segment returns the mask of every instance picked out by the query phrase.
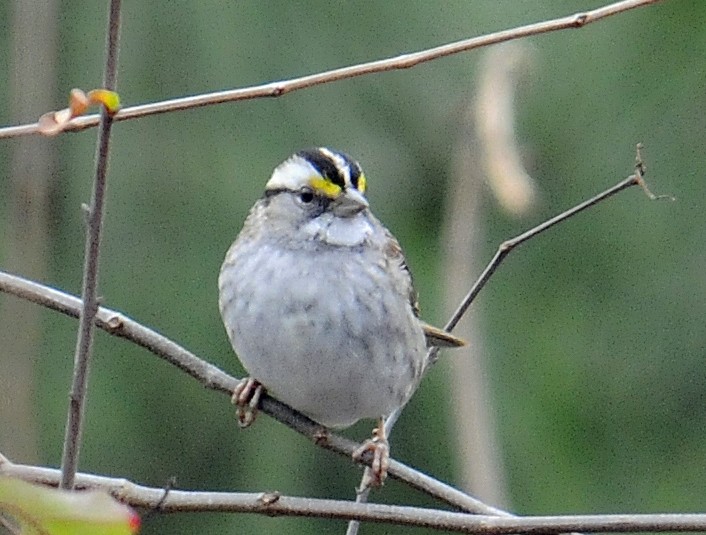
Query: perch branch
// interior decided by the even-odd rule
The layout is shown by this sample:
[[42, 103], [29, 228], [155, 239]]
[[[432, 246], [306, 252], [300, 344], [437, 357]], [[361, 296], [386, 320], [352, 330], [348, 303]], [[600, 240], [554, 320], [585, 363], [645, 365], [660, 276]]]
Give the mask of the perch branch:
[[[195, 378], [206, 388], [231, 395], [239, 381], [160, 334], [116, 311], [100, 306], [95, 316], [95, 325], [110, 334], [130, 341], [146, 349]], [[490, 506], [454, 488], [397, 461], [391, 460], [389, 475], [457, 509], [478, 514], [505, 515], [510, 514]], [[260, 407], [262, 411], [325, 448], [350, 458], [360, 444], [330, 432], [322, 433], [322, 427], [284, 404], [268, 396], [263, 396]], [[0, 291], [4, 292], [75, 318], [79, 317], [82, 304], [79, 298], [41, 284], [0, 271]]]

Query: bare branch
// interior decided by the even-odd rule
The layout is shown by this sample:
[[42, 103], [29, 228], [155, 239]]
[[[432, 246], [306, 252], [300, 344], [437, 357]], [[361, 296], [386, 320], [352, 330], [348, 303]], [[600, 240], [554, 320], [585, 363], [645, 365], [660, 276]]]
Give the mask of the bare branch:
[[641, 184], [641, 178], [637, 175], [632, 175], [614, 186], [568, 210], [521, 234], [502, 243], [492, 259], [445, 326], [445, 330], [452, 330], [456, 326], [478, 294], [488, 281], [508, 254], [519, 245], [523, 243], [563, 221], [629, 187]]
[[[185, 349], [169, 339], [116, 311], [99, 306], [95, 318], [96, 326], [112, 335], [126, 339], [146, 349], [192, 376], [207, 388], [225, 393], [230, 397], [239, 380], [231, 376]], [[397, 461], [391, 460], [389, 475], [449, 505], [464, 511], [482, 514], [505, 515], [509, 513], [485, 504], [458, 490]], [[361, 445], [338, 435], [332, 433], [279, 401], [266, 395], [261, 399], [260, 410], [308, 438], [320, 446], [350, 458], [352, 454]], [[41, 284], [0, 271], [0, 291], [7, 293], [73, 317], [79, 317], [82, 304], [79, 298]]]
[[[423, 527], [439, 530], [494, 535], [517, 533], [538, 533], [549, 534], [580, 530], [584, 532], [693, 532], [706, 530], [706, 514], [641, 514], [502, 517], [461, 513], [426, 508], [372, 504], [360, 504], [348, 501], [283, 496], [276, 492], [252, 493], [205, 492], [170, 490], [166, 496], [164, 489], [138, 485], [127, 480], [87, 474], [76, 474], [76, 486], [82, 488], [99, 488], [107, 491], [120, 500], [133, 506], [155, 508], [162, 512], [218, 512], [253, 513], [271, 516], [297, 516], [349, 520], [354, 519], [370, 522]], [[13, 464], [0, 455], [0, 474], [56, 486], [61, 474], [55, 469]]]
[[[292, 79], [254, 86], [185, 97], [125, 108], [113, 117], [117, 121], [132, 119], [157, 114], [255, 98], [278, 97], [285, 94], [319, 85], [370, 74], [410, 68], [429, 61], [499, 43], [560, 30], [580, 28], [607, 17], [633, 9], [656, 3], [661, 0], [623, 0], [593, 10], [471, 38], [417, 52], [336, 69]], [[0, 128], [0, 139], [34, 134], [38, 134], [38, 123]], [[65, 130], [76, 131], [96, 126], [99, 122], [99, 115], [91, 115], [73, 119]]]
[[[74, 360], [74, 367], [63, 449], [61, 487], [70, 490], [73, 486], [74, 476], [77, 470], [80, 448], [90, 360], [91, 356], [96, 313], [98, 309], [97, 293], [102, 225], [104, 212], [104, 204], [107, 181], [107, 172], [112, 116], [107, 110], [102, 110], [100, 128], [96, 151], [96, 167], [91, 204], [87, 211], [87, 223], [84, 261], [82, 294], [83, 299]], [[111, 0], [110, 5], [106, 51], [106, 62], [104, 76], [104, 87], [114, 92], [116, 82], [121, 0]]]
[[[231, 395], [239, 380], [228, 375], [216, 367], [201, 359], [167, 338], [115, 311], [99, 306], [94, 319], [96, 325], [110, 334], [127, 339], [145, 348], [183, 370], [209, 388]], [[454, 317], [462, 315], [485, 283], [511, 249], [565, 219], [633, 185], [645, 187], [641, 176], [643, 167], [642, 162], [638, 159], [637, 172], [606, 191], [592, 198], [503, 244], [496, 255], [467, 296]], [[487, 505], [458, 490], [391, 459], [389, 475], [448, 504], [467, 512], [503, 516], [513, 516], [507, 512]], [[300, 433], [306, 436], [322, 447], [350, 457], [360, 445], [336, 435], [275, 399], [265, 395], [261, 401], [261, 410]], [[0, 271], [0, 290], [74, 317], [80, 316], [82, 302], [78, 298], [40, 284]], [[398, 414], [394, 413], [387, 421], [387, 426], [392, 427]], [[358, 502], [364, 502], [368, 495], [360, 495]]]
[[[514, 248], [556, 225], [624, 190], [635, 185], [640, 186], [649, 199], [654, 200], [665, 198], [672, 199], [672, 197], [663, 195], [657, 196], [650, 192], [643, 179], [645, 168], [641, 155], [642, 144], [637, 144], [636, 155], [635, 173], [608, 189], [513, 238], [504, 242], [499, 246], [498, 250], [462, 301], [444, 328], [449, 332], [453, 330], [466, 312], [479, 293], [505, 258]], [[389, 436], [404, 407], [399, 407], [385, 419], [385, 432]], [[361, 481], [361, 486], [356, 498], [356, 503], [366, 503], [371, 489], [364, 487], [364, 482], [369, 480], [366, 472]], [[426, 366], [424, 373], [438, 360], [439, 347], [433, 347], [428, 350]], [[359, 521], [350, 521], [346, 535], [354, 535], [358, 533]]]

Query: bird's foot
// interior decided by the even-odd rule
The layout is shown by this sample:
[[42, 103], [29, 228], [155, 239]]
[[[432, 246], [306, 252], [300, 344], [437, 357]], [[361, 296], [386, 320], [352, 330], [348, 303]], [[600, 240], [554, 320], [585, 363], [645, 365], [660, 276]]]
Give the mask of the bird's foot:
[[237, 406], [237, 417], [239, 426], [243, 428], [247, 427], [253, 423], [257, 415], [259, 403], [261, 397], [265, 389], [258, 381], [250, 377], [241, 380], [235, 388], [231, 399], [233, 404]]
[[360, 461], [366, 453], [370, 452], [372, 456], [371, 466], [367, 469], [359, 491], [360, 492], [369, 487], [378, 487], [382, 485], [386, 479], [389, 466], [389, 444], [385, 433], [383, 420], [381, 418], [378, 425], [373, 431], [372, 437], [364, 442], [353, 454], [354, 461]]

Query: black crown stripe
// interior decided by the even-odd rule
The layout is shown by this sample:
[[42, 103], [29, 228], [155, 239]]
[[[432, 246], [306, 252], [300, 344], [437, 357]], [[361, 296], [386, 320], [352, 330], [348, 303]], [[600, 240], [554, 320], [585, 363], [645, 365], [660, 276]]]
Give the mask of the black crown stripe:
[[359, 190], [359, 179], [362, 173], [360, 165], [356, 161], [350, 160], [347, 156], [343, 155], [349, 163], [350, 175], [350, 179], [353, 186], [356, 190]]
[[[346, 187], [344, 178], [335, 162], [329, 156], [322, 152], [317, 148], [303, 150], [298, 152], [297, 155], [305, 159], [325, 178], [344, 189]], [[350, 167], [352, 160], [345, 154], [335, 151], [331, 152], [341, 156]]]

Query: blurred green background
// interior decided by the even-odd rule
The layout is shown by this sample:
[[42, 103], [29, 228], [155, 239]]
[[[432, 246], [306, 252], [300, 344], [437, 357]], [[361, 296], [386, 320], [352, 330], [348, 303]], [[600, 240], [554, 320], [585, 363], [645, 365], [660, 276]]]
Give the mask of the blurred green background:
[[[499, 503], [518, 513], [701, 512], [706, 508], [706, 193], [704, 170], [706, 126], [706, 2], [675, 0], [623, 14], [585, 27], [526, 39], [531, 58], [518, 88], [516, 125], [525, 165], [537, 183], [537, 202], [521, 218], [505, 214], [480, 179], [474, 266], [478, 271], [500, 242], [617, 182], [632, 171], [635, 143], [643, 142], [651, 189], [676, 196], [676, 202], [651, 202], [635, 188], [519, 248], [506, 262], [470, 311], [478, 325], [470, 342], [483, 354], [447, 353], [410, 404], [392, 438], [393, 456], [445, 481], [462, 485], [457, 429], [458, 398], [448, 389], [451, 359], [478, 358], [486, 364], [483, 376], [505, 498]], [[232, 103], [119, 123], [114, 125], [100, 285], [102, 301], [168, 336], [232, 374], [243, 375], [225, 336], [217, 308], [216, 277], [224, 254], [276, 164], [301, 147], [326, 144], [359, 158], [368, 176], [372, 208], [402, 242], [415, 275], [425, 319], [441, 325], [453, 307], [442, 302], [445, 281], [440, 240], [459, 146], [464, 144], [462, 118], [474, 95], [483, 51], [474, 51], [401, 71], [373, 75], [304, 90], [278, 98]], [[350, 2], [334, 7], [328, 2], [124, 1], [118, 89], [125, 106], [288, 78], [412, 51], [603, 5], [601, 1]], [[228, 398], [206, 390], [179, 371], [131, 344], [97, 333], [80, 470], [161, 486], [174, 475], [179, 489], [277, 491], [284, 494], [351, 499], [361, 473], [351, 462], [318, 448], [265, 416], [247, 431], [238, 430]], [[73, 293], [80, 293], [84, 236], [81, 204], [90, 198], [96, 130], [44, 139], [0, 141], [1, 269], [17, 272]], [[59, 466], [77, 322], [0, 294], [0, 404], [0, 451], [15, 461]], [[44, 28], [19, 24], [20, 0], [0, 4], [0, 124], [34, 122], [45, 110], [62, 108], [71, 87], [94, 88], [101, 83], [107, 1], [40, 2], [49, 13]], [[143, 533], [312, 532], [344, 532], [344, 522], [235, 515], [194, 514], [151, 517]], [[383, 503], [435, 504], [392, 480], [372, 498]], [[48, 153], [49, 175], [20, 173], [38, 153]], [[50, 39], [49, 58], [34, 58], [32, 52], [42, 39]], [[360, 440], [371, 430], [368, 421], [345, 433]], [[368, 525], [362, 533], [402, 532], [402, 528]], [[18, 90], [17, 74], [34, 61]], [[25, 338], [25, 355], [14, 347]]]

